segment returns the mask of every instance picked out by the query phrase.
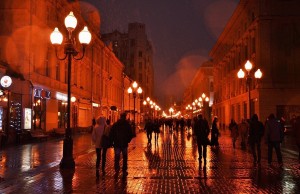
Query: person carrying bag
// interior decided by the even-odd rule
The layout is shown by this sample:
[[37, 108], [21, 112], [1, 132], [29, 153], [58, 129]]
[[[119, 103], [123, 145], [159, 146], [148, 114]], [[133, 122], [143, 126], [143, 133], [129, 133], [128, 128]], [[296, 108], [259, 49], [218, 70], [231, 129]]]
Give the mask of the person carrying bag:
[[107, 118], [106, 123], [107, 125], [105, 126], [101, 141], [101, 147], [103, 148], [102, 157], [102, 171], [103, 175], [105, 175], [105, 171], [106, 157], [106, 153], [108, 148], [112, 148], [113, 146], [112, 140], [110, 139], [109, 135], [111, 127], [110, 122], [109, 118], [108, 120]]

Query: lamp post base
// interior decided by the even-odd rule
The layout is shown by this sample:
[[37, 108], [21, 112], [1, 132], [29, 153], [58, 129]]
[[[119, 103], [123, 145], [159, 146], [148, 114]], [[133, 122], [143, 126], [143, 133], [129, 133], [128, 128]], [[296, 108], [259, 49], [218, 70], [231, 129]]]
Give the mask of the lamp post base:
[[73, 156], [73, 139], [69, 138], [65, 138], [63, 144], [63, 157], [60, 163], [60, 168], [63, 169], [74, 169], [75, 167], [75, 162]]

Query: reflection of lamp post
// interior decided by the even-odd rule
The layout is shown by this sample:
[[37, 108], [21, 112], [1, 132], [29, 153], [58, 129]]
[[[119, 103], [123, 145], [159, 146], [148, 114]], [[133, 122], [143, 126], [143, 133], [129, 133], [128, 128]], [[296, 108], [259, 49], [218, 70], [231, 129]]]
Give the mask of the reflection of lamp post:
[[[84, 56], [85, 50], [85, 46], [90, 43], [91, 39], [91, 35], [86, 26], [84, 28], [79, 34], [79, 42], [82, 44], [83, 48], [82, 52], [82, 56], [78, 58], [74, 58], [77, 56], [78, 52], [75, 48], [75, 40], [72, 33], [75, 28], [76, 28], [77, 24], [77, 20], [72, 11], [65, 19], [65, 25], [68, 31], [68, 37], [64, 46], [65, 57], [59, 59], [57, 52], [57, 48], [55, 48], [57, 58], [60, 60], [64, 60], [68, 57], [68, 84], [67, 82], [68, 89], [67, 112], [67, 126], [64, 140], [63, 151], [63, 157], [60, 163], [60, 168], [75, 168], [75, 163], [73, 157], [73, 142], [71, 129], [70, 125], [70, 121], [71, 91], [71, 68], [72, 58], [76, 60], [81, 60]], [[62, 34], [59, 31], [57, 27], [51, 34], [50, 38], [53, 45], [61, 45], [63, 38]]]
[[[244, 66], [245, 70], [247, 71], [247, 75], [245, 77], [245, 73], [241, 68], [237, 74], [238, 78], [246, 78], [246, 83], [248, 91], [248, 105], [249, 115], [249, 119], [251, 116], [251, 107], [250, 103], [251, 99], [250, 92], [250, 86], [252, 78], [253, 75], [250, 74], [253, 66], [252, 65], [252, 64], [248, 59], [246, 63]], [[262, 77], [262, 71], [261, 73], [260, 69], [256, 69], [258, 70], [254, 73], [254, 78], [259, 79]]]
[[135, 122], [136, 121], [135, 118], [135, 101], [138, 93], [139, 96], [142, 92], [142, 88], [140, 87], [138, 87], [138, 85], [136, 81], [134, 81], [132, 85], [132, 89], [130, 86], [128, 89], [129, 96], [132, 92], [133, 95], [134, 103], [134, 127], [136, 123]]

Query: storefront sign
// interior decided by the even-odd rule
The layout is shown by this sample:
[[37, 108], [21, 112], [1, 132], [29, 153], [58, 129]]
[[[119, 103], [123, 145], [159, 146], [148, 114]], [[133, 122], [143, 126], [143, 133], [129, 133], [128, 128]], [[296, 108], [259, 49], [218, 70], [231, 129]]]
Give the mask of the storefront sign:
[[56, 93], [56, 99], [58, 100], [65, 101], [69, 100], [67, 98], [67, 95], [59, 92]]
[[100, 107], [100, 105], [96, 103], [92, 103], [93, 107]]
[[0, 81], [2, 87], [6, 88], [10, 87], [12, 83], [12, 79], [8, 76], [3, 76]]
[[35, 89], [34, 92], [34, 97], [36, 97], [46, 99], [50, 99], [51, 97], [51, 93], [52, 92], [41, 89]]
[[31, 124], [32, 116], [31, 112], [32, 112], [30, 108], [24, 108], [24, 129], [31, 129]]

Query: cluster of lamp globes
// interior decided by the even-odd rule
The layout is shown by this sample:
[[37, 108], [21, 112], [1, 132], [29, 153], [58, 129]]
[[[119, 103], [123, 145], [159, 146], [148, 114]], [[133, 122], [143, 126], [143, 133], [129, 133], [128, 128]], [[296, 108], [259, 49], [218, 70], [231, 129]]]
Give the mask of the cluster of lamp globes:
[[[251, 71], [253, 67], [252, 63], [248, 60], [247, 61], [244, 66], [247, 72], [247, 74], [246, 78], [249, 78], [250, 74]], [[254, 72], [254, 76], [256, 79], [260, 79], [262, 77], [262, 73], [260, 69], [257, 69], [255, 73]], [[244, 78], [245, 76], [245, 72], [241, 69], [240, 69], [237, 74], [238, 78]]]
[[192, 107], [189, 103], [186, 107], [186, 110], [192, 110], [194, 106], [195, 108], [196, 106], [197, 104], [198, 106], [201, 107], [204, 105], [202, 103], [204, 102], [202, 101], [209, 102], [209, 97], [205, 95], [207, 94], [203, 93], [202, 94], [199, 98], [195, 99], [196, 100], [192, 103]]
[[150, 97], [147, 97], [146, 100], [143, 101], [143, 105], [148, 105], [146, 104], [150, 105], [150, 108], [153, 109], [153, 108], [158, 111], [162, 110], [161, 109], [157, 104], [150, 99]]
[[[72, 31], [76, 28], [77, 24], [77, 20], [73, 13], [74, 12], [70, 12], [68, 16], [65, 18], [64, 22], [67, 29], [69, 33], [69, 40], [71, 37], [70, 38]], [[90, 43], [91, 39], [91, 34], [88, 30], [87, 26], [86, 25], [80, 33], [79, 34], [79, 38], [78, 36], [79, 41], [81, 44], [86, 45]], [[61, 32], [59, 31], [57, 27], [55, 27], [54, 31], [51, 33], [50, 38], [52, 44], [57, 45], [61, 45], [61, 44], [63, 40], [63, 36]]]
[[138, 85], [136, 81], [135, 80], [132, 84], [132, 87], [129, 87], [127, 91], [129, 94], [134, 93], [134, 95], [136, 90], [138, 94], [141, 94], [143, 91], [141, 87], [138, 87]]

